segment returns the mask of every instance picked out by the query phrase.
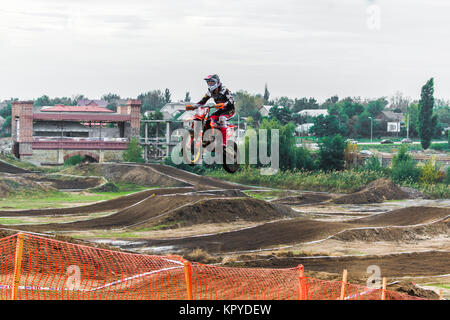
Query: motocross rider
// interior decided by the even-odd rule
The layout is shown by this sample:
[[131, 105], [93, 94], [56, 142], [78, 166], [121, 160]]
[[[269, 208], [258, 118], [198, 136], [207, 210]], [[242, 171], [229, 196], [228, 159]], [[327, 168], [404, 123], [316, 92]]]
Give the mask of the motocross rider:
[[227, 127], [228, 126], [227, 121], [233, 117], [235, 113], [235, 105], [234, 98], [230, 90], [228, 89], [221, 83], [218, 75], [215, 74], [207, 76], [204, 80], [207, 82], [208, 90], [204, 97], [198, 102], [199, 105], [203, 105], [211, 98], [213, 98], [216, 104], [224, 104], [224, 107], [217, 110], [210, 116], [211, 122], [206, 124], [205, 131], [210, 128], [219, 128], [221, 132], [223, 140], [223, 144], [225, 147], [226, 143]]

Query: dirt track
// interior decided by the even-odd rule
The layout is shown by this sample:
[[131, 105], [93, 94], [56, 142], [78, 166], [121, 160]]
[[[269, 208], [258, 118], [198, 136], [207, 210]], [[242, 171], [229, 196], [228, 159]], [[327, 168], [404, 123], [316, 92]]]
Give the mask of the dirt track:
[[93, 204], [86, 205], [67, 208], [30, 210], [4, 211], [0, 211], [0, 216], [6, 217], [33, 216], [56, 215], [66, 215], [84, 213], [91, 213], [104, 212], [124, 209], [137, 203], [149, 197], [153, 194], [158, 195], [166, 194], [183, 193], [193, 191], [193, 188], [163, 188], [159, 189], [153, 189], [135, 193], [110, 200], [98, 202]]
[[[226, 182], [212, 178], [199, 176], [179, 169], [163, 165], [151, 164], [147, 164], [147, 166], [158, 175], [167, 179], [176, 179], [178, 184], [190, 185], [193, 187], [162, 188], [149, 190], [109, 200], [87, 205], [67, 208], [30, 210], [10, 210], [0, 211], [0, 216], [7, 217], [32, 216], [61, 215], [67, 215], [83, 213], [85, 214], [112, 211], [120, 211], [136, 204], [153, 195], [163, 195], [182, 194], [195, 191], [202, 193], [208, 192], [213, 196], [226, 196], [230, 197], [245, 196], [239, 190], [253, 189], [253, 187], [247, 187]], [[103, 221], [92, 220], [93, 223], [99, 223], [99, 229], [107, 226], [111, 227], [120, 227], [120, 225], [107, 223], [103, 225]], [[154, 203], [149, 201], [145, 205], [153, 211], [156, 208], [162, 208], [158, 206], [153, 207]], [[141, 215], [137, 213], [127, 217], [130, 221], [139, 222], [139, 219], [135, 220], [132, 217]], [[119, 218], [125, 226], [134, 223], [127, 223], [124, 218]], [[68, 224], [61, 228], [65, 230], [72, 224]], [[130, 166], [128, 165], [117, 165], [117, 167]], [[153, 212], [148, 217], [154, 217]], [[189, 202], [187, 199], [184, 204]], [[130, 212], [126, 211], [127, 215]]]
[[255, 199], [223, 197], [199, 193], [183, 194], [176, 193], [171, 195], [151, 196], [136, 204], [108, 216], [87, 220], [68, 223], [60, 223], [20, 226], [22, 230], [39, 232], [46, 231], [64, 231], [102, 229], [115, 229], [136, 227], [140, 228], [166, 224], [190, 225], [198, 223], [230, 222], [239, 219], [247, 221], [264, 221], [283, 218], [296, 215], [293, 211], [287, 208]]
[[317, 258], [311, 257], [281, 257], [269, 256], [265, 258], [261, 257], [260, 260], [249, 261], [237, 263], [232, 263], [233, 266], [249, 267], [282, 268], [294, 267], [301, 264], [309, 271], [326, 271], [330, 273], [342, 274], [342, 270], [347, 269], [350, 275], [360, 278], [368, 278], [367, 267], [371, 265], [376, 265], [380, 267], [382, 276], [391, 278], [394, 277], [442, 275], [450, 273], [450, 252], [436, 251], [428, 252], [396, 254], [379, 256], [328, 257]]
[[1, 160], [0, 161], [0, 172], [13, 174], [17, 174], [30, 173], [30, 171], [14, 166], [7, 163]]
[[249, 186], [245, 186], [208, 177], [198, 175], [182, 170], [169, 166], [157, 164], [147, 164], [145, 165], [163, 174], [171, 176], [181, 180], [196, 187], [197, 190], [202, 190], [214, 188], [223, 189], [231, 189], [246, 190], [255, 189], [256, 187]]
[[402, 209], [392, 211], [388, 213], [378, 214], [371, 217], [360, 219], [355, 219], [345, 223], [337, 222], [328, 222], [318, 221], [300, 218], [263, 224], [256, 227], [238, 231], [198, 237], [168, 240], [145, 240], [147, 246], [175, 246], [181, 249], [191, 250], [199, 248], [212, 252], [227, 252], [256, 250], [273, 246], [280, 246], [321, 240], [348, 229], [357, 228], [385, 227], [398, 226], [409, 226], [441, 220], [450, 215], [450, 208], [436, 208], [415, 207]]

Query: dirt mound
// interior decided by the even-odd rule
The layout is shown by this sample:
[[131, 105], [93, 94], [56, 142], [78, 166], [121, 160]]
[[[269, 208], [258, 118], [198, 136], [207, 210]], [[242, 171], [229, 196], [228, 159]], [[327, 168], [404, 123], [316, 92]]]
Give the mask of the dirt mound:
[[13, 176], [5, 174], [0, 175], [0, 197], [7, 197], [16, 194], [35, 194], [41, 192], [57, 191], [56, 189], [48, 185], [31, 180], [21, 176]]
[[1, 160], [0, 161], [0, 172], [5, 173], [16, 174], [29, 173], [30, 171], [23, 169], [7, 163]]
[[110, 182], [103, 184], [97, 187], [91, 189], [91, 191], [96, 192], [119, 192], [120, 189], [114, 183]]
[[402, 191], [406, 193], [410, 199], [428, 199], [431, 197], [427, 196], [418, 190], [410, 187], [400, 187]]
[[56, 223], [20, 226], [21, 229], [36, 232], [83, 230], [125, 228], [136, 228], [140, 229], [145, 227], [172, 228], [180, 226], [187, 226], [200, 223], [229, 222], [238, 220], [251, 221], [264, 221], [278, 219], [295, 214], [291, 209], [280, 205], [271, 204], [264, 201], [248, 198], [229, 199], [230, 198], [196, 194], [179, 194], [172, 195], [151, 196], [136, 204], [118, 212], [107, 216], [86, 220], [67, 223]]
[[288, 217], [292, 217], [296, 215], [294, 211], [288, 207], [281, 205], [269, 203], [261, 200], [250, 198], [221, 199], [213, 198], [200, 201], [180, 208], [158, 219], [153, 221], [148, 225], [141, 225], [146, 227], [153, 225], [165, 225], [174, 227], [189, 226], [197, 224], [210, 223], [216, 223], [242, 221], [268, 221]]
[[193, 188], [160, 188], [158, 189], [152, 189], [134, 193], [129, 195], [119, 197], [111, 200], [103, 201], [87, 205], [72, 207], [68, 208], [50, 209], [26, 210], [0, 211], [0, 216], [5, 217], [10, 217], [25, 216], [29, 215], [34, 216], [59, 215], [84, 214], [123, 210], [153, 195], [163, 195], [179, 193], [185, 193], [193, 190]]
[[332, 237], [332, 239], [343, 241], [366, 241], [370, 242], [381, 241], [413, 241], [430, 239], [442, 235], [450, 235], [450, 218], [429, 225], [413, 227], [395, 228], [389, 228], [367, 229], [347, 230]]
[[145, 166], [149, 167], [159, 172], [182, 180], [190, 184], [195, 185], [198, 190], [215, 188], [224, 189], [232, 189], [249, 190], [254, 189], [257, 187], [246, 186], [209, 177], [202, 176], [195, 174], [173, 167], [165, 165], [155, 164], [146, 164]]
[[387, 288], [389, 290], [394, 290], [398, 292], [408, 294], [408, 295], [427, 299], [431, 300], [435, 300], [439, 299], [439, 295], [435, 292], [431, 290], [427, 290], [419, 287], [413, 283], [411, 282], [401, 282], [396, 284], [392, 285]]
[[[347, 268], [349, 276], [356, 278], [368, 280], [367, 266], [374, 265], [380, 266], [383, 276], [387, 277], [388, 281], [392, 281], [397, 277], [429, 276], [447, 274], [448, 272], [448, 262], [450, 258], [450, 252], [436, 251], [423, 252], [381, 255], [354, 256], [336, 257], [306, 257], [302, 256], [284, 257], [277, 257], [273, 255], [260, 256], [256, 259], [247, 261], [233, 263], [233, 266], [239, 267], [258, 268], [288, 268], [295, 267], [301, 264], [305, 267], [305, 272], [325, 272], [339, 275], [337, 280], [341, 280], [343, 270]], [[354, 283], [358, 281], [351, 280]]]
[[320, 221], [303, 218], [299, 218], [266, 223], [255, 227], [242, 230], [211, 235], [192, 238], [165, 240], [146, 240], [149, 246], [164, 246], [173, 245], [180, 249], [188, 249], [192, 250], [198, 248], [206, 250], [210, 252], [230, 252], [239, 251], [256, 250], [278, 246], [322, 240], [349, 229], [373, 227], [408, 226], [437, 221], [444, 218], [450, 214], [450, 208], [419, 207], [401, 209], [364, 218], [344, 222], [330, 222]]
[[287, 205], [300, 205], [318, 203], [324, 202], [329, 200], [332, 199], [332, 196], [327, 194], [319, 193], [303, 193], [303, 194], [296, 196], [291, 196], [278, 199], [272, 201], [272, 203], [277, 203]]
[[56, 174], [49, 175], [32, 173], [23, 175], [25, 177], [36, 182], [40, 182], [49, 185], [54, 188], [61, 190], [68, 189], [85, 189], [92, 188], [98, 186], [105, 181], [100, 177], [83, 177], [60, 175], [54, 175]]
[[450, 208], [428, 207], [408, 207], [391, 211], [373, 215], [368, 217], [353, 220], [348, 222], [349, 224], [353, 224], [377, 227], [380, 226], [409, 226], [433, 222], [446, 217], [450, 215]]
[[196, 194], [212, 195], [224, 197], [248, 197], [245, 193], [239, 190], [233, 189], [230, 189], [226, 190], [209, 190], [197, 191]]
[[376, 203], [380, 203], [386, 200], [398, 200], [410, 198], [408, 194], [390, 180], [385, 178], [381, 178], [372, 182], [363, 189], [357, 192], [347, 195], [342, 196], [334, 200], [335, 203], [340, 204], [359, 204]]
[[168, 176], [160, 173], [147, 166], [134, 164], [125, 164], [103, 163], [100, 164], [94, 163], [88, 164], [81, 164], [72, 168], [62, 171], [65, 173], [79, 174], [93, 176], [102, 176], [114, 183], [130, 183], [138, 185], [152, 187], [156, 186], [165, 187], [189, 186], [189, 184], [179, 180], [175, 177]]

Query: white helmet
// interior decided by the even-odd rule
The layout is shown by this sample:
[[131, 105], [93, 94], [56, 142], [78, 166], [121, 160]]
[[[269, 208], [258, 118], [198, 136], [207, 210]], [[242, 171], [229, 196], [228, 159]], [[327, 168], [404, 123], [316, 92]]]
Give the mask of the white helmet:
[[211, 93], [216, 89], [221, 86], [220, 80], [218, 75], [214, 74], [215, 75], [210, 75], [204, 79], [207, 83], [208, 87], [208, 89]]

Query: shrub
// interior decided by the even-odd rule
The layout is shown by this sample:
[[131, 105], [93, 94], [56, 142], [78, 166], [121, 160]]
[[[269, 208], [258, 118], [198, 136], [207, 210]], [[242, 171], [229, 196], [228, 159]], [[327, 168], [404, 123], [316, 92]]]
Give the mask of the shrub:
[[128, 146], [127, 150], [123, 152], [123, 160], [126, 162], [135, 162], [142, 163], [145, 161], [142, 157], [143, 148], [139, 145], [139, 143], [138, 138], [134, 137], [133, 137], [128, 144]]
[[407, 151], [408, 149], [404, 144], [400, 148], [398, 153], [393, 157], [392, 164], [392, 168], [390, 174], [392, 180], [397, 183], [400, 183], [407, 180], [414, 182], [418, 181], [419, 176], [421, 171], [418, 169], [414, 160], [411, 156]]
[[420, 174], [419, 178], [421, 183], [428, 184], [433, 184], [437, 182], [439, 180], [440, 176], [439, 168], [436, 165], [435, 159], [429, 159], [420, 170]]
[[320, 140], [319, 145], [319, 152], [318, 167], [321, 169], [326, 171], [331, 170], [340, 170], [344, 168], [344, 160], [346, 144], [341, 135], [336, 135], [332, 137], [324, 137]]
[[69, 166], [77, 165], [83, 161], [83, 157], [80, 155], [78, 154], [69, 158], [64, 161], [64, 165]]
[[[315, 166], [308, 150], [304, 148], [298, 148], [296, 145], [296, 140], [294, 134], [295, 130], [295, 126], [292, 122], [282, 126], [277, 119], [269, 119], [271, 120], [264, 119], [259, 129], [267, 130], [267, 140], [263, 145], [259, 145], [260, 131], [255, 131], [256, 136], [253, 137], [256, 138], [257, 148], [261, 147], [264, 154], [266, 153], [265, 148], [267, 148], [267, 155], [271, 157], [271, 136], [272, 130], [279, 130], [279, 150], [278, 148], [279, 165], [281, 170], [291, 170], [298, 169], [311, 170]], [[245, 163], [250, 164], [250, 146], [251, 140], [249, 136], [245, 136]], [[263, 166], [260, 162], [261, 159], [258, 156], [258, 163], [256, 167]]]
[[363, 170], [372, 171], [380, 171], [384, 172], [385, 170], [382, 166], [378, 158], [374, 156], [371, 157], [365, 161], [365, 163], [363, 167]]
[[450, 184], [450, 167], [447, 167], [446, 173], [446, 177], [444, 182], [448, 185]]

